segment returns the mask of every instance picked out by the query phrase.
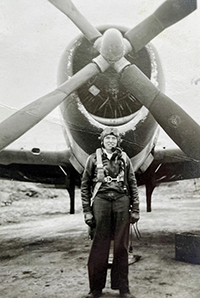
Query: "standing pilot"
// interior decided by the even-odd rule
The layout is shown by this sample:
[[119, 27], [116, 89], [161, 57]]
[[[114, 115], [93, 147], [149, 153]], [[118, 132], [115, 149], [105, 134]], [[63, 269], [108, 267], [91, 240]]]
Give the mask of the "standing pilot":
[[111, 240], [114, 240], [113, 262], [111, 270], [111, 288], [114, 290], [119, 290], [121, 298], [135, 298], [130, 294], [128, 278], [128, 253], [129, 231], [130, 222], [133, 223], [139, 221], [139, 199], [136, 178], [129, 157], [121, 150], [120, 145], [121, 138], [117, 128], [107, 127], [102, 132], [100, 136], [101, 143], [101, 147], [88, 157], [82, 179], [81, 190], [82, 203], [85, 221], [88, 226], [94, 229], [94, 236], [88, 262], [88, 267], [90, 292], [86, 297], [98, 298], [102, 295], [102, 291], [105, 286], [108, 266], [108, 260]]

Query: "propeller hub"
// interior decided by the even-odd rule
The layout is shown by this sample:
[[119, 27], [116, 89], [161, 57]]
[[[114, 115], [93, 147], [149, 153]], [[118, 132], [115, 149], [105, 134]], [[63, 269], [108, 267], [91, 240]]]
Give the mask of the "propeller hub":
[[123, 37], [120, 31], [112, 28], [113, 29], [109, 29], [104, 33], [102, 38], [101, 39], [100, 52], [103, 57], [110, 63], [114, 63], [120, 59], [124, 56], [126, 52], [126, 48]]

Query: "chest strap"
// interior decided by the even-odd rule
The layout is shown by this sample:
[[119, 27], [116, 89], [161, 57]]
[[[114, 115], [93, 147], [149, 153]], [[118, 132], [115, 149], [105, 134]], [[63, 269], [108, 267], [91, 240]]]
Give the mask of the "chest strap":
[[[105, 181], [107, 180], [105, 175], [104, 170], [102, 159], [102, 150], [101, 148], [97, 148], [96, 150], [97, 166], [97, 181], [100, 182], [112, 182], [110, 181]], [[120, 181], [122, 181], [122, 176], [125, 174], [119, 173], [117, 177], [112, 179], [113, 181], [115, 180], [119, 182]], [[122, 153], [122, 158], [125, 164], [126, 167], [126, 154], [123, 150]], [[111, 178], [110, 175], [109, 177]]]
[[105, 175], [104, 174], [104, 170], [102, 160], [102, 152], [101, 148], [97, 148], [96, 150], [97, 164], [97, 183], [96, 183], [94, 188], [93, 193], [91, 200], [91, 204], [93, 204], [93, 201], [101, 185], [104, 180]]
[[97, 148], [96, 150], [97, 164], [97, 179], [98, 183], [99, 181], [103, 182], [104, 180], [105, 175], [104, 174], [104, 170], [102, 160], [102, 150], [101, 148]]
[[[97, 194], [102, 183], [102, 182], [106, 182], [109, 183], [113, 181], [119, 182], [125, 179], [120, 174], [115, 178], [113, 178], [109, 176], [105, 176], [104, 171], [104, 169], [102, 159], [102, 150], [101, 148], [97, 148], [96, 150], [97, 164], [97, 183], [96, 183], [94, 188], [93, 193], [91, 200], [91, 203], [93, 203], [93, 201], [96, 195]], [[126, 153], [124, 152], [122, 152], [122, 158], [124, 161], [126, 166]], [[124, 172], [123, 171], [123, 176], [124, 176]]]

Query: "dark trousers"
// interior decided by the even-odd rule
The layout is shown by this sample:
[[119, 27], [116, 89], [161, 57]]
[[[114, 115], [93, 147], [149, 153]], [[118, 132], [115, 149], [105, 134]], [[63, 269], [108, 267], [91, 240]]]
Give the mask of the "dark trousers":
[[103, 289], [105, 287], [108, 265], [108, 261], [111, 239], [114, 240], [113, 262], [111, 270], [111, 289], [118, 289], [124, 292], [128, 292], [128, 253], [129, 231], [129, 198], [126, 196], [111, 200], [101, 198], [97, 196], [94, 201], [93, 206], [93, 210], [96, 226], [92, 245], [89, 257], [88, 264], [89, 279], [91, 291]]

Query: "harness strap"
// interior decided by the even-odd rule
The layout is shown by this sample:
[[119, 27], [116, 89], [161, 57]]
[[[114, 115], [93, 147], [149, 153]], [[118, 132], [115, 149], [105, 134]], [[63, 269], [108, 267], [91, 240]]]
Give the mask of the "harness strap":
[[101, 148], [97, 148], [96, 150], [97, 162], [97, 180], [103, 182], [105, 176], [104, 174], [104, 170], [102, 160], [102, 152]]
[[91, 204], [93, 204], [94, 199], [102, 183], [101, 181], [98, 181], [95, 185], [93, 192], [93, 194], [91, 198]]
[[[109, 183], [113, 181], [121, 181], [120, 178], [119, 174], [116, 179], [109, 176], [105, 177], [103, 165], [102, 160], [102, 150], [101, 148], [97, 148], [96, 150], [97, 164], [97, 183], [96, 183], [94, 188], [92, 197], [91, 198], [91, 204], [93, 204], [94, 199], [99, 190], [100, 186], [101, 186], [102, 182], [107, 182]], [[122, 157], [125, 163], [126, 163], [126, 153], [124, 152], [122, 152]]]
[[126, 164], [126, 154], [123, 150], [122, 152], [122, 158]]
[[102, 161], [101, 150], [102, 152], [101, 148], [97, 148], [96, 150], [97, 162], [97, 183], [95, 185], [93, 192], [93, 194], [91, 198], [91, 204], [93, 204], [94, 199], [99, 190], [100, 187], [103, 181], [105, 176], [104, 174], [104, 170]]

